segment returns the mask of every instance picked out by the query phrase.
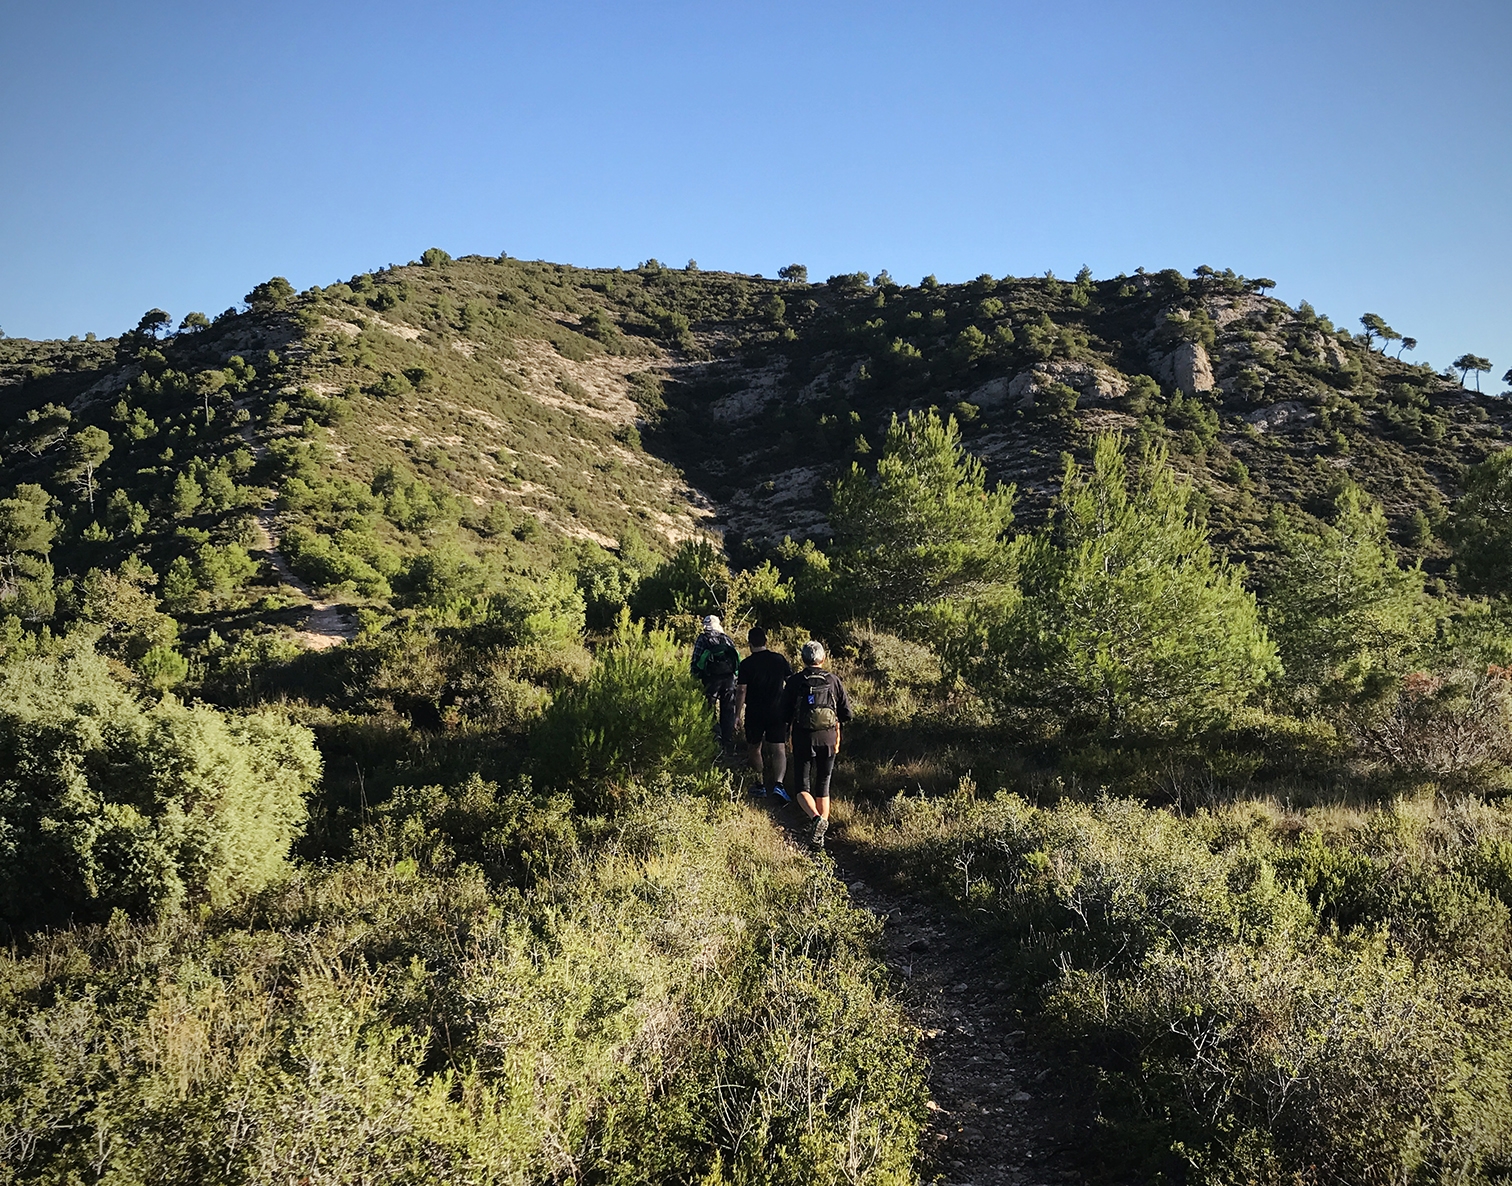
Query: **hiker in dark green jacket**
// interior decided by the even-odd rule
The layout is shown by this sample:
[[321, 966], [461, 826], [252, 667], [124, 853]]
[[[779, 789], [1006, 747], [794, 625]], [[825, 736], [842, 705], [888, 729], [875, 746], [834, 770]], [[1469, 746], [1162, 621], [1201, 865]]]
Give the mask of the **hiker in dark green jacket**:
[[690, 662], [691, 674], [701, 682], [711, 707], [717, 714], [717, 733], [724, 755], [732, 755], [735, 745], [735, 678], [740, 662], [740, 655], [733, 642], [723, 631], [720, 619], [713, 614], [703, 618], [702, 631], [695, 641]]

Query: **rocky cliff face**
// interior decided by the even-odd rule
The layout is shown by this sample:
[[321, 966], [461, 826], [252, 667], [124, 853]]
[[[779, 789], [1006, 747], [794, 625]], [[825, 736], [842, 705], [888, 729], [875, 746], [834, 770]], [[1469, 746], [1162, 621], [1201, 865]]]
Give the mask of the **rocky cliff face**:
[[1181, 342], [1171, 353], [1162, 359], [1158, 371], [1159, 378], [1167, 385], [1188, 394], [1206, 394], [1216, 387], [1211, 361], [1204, 346], [1197, 342]]

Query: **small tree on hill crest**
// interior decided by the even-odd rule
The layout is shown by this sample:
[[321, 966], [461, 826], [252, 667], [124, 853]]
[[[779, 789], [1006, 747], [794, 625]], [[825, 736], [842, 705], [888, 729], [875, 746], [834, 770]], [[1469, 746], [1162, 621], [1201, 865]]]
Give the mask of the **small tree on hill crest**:
[[1491, 371], [1491, 364], [1490, 360], [1482, 356], [1467, 353], [1454, 360], [1452, 367], [1460, 372], [1460, 382], [1463, 387], [1467, 374], [1472, 372], [1476, 374], [1476, 390], [1479, 391], [1479, 374]]

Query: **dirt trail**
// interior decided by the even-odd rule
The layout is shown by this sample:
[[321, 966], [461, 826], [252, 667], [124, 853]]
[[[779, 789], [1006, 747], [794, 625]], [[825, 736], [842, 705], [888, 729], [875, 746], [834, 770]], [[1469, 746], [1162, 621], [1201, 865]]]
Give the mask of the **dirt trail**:
[[310, 613], [304, 624], [296, 633], [308, 648], [315, 650], [329, 649], [356, 637], [356, 625], [346, 617], [341, 605], [321, 599], [313, 589], [293, 572], [278, 547], [277, 527], [273, 507], [261, 508], [255, 515], [259, 535], [258, 548], [263, 551], [282, 582], [294, 588], [310, 601]]
[[[302, 594], [310, 603], [310, 614], [296, 634], [308, 649], [322, 650], [339, 645], [356, 637], [356, 625], [346, 616], [342, 607], [319, 597], [314, 589], [296, 575], [279, 549], [280, 540], [274, 507], [270, 504], [257, 510], [255, 518], [258, 534], [257, 549], [264, 553], [282, 582]], [[240, 429], [240, 435], [255, 457], [260, 460], [266, 453], [266, 448], [255, 436], [247, 424]], [[246, 408], [248, 401], [242, 400], [233, 405], [236, 409]]]
[[[1061, 1186], [1085, 1181], [1080, 1165], [1095, 1136], [1084, 1102], [1067, 1068], [1055, 1066], [1026, 1044], [1024, 1026], [990, 958], [984, 957], [980, 938], [934, 907], [870, 884], [861, 855], [833, 832], [829, 848], [837, 877], [847, 885], [854, 903], [883, 919], [884, 957], [904, 988], [903, 1003], [926, 1036], [932, 1115], [923, 1143], [922, 1181], [946, 1186]], [[786, 808], [773, 817], [799, 842], [797, 808]]]

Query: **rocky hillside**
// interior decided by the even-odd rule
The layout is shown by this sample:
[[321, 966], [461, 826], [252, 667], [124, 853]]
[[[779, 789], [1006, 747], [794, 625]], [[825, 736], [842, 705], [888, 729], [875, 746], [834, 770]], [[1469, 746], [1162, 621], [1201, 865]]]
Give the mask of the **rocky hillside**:
[[[824, 539], [828, 483], [855, 460], [864, 464], [893, 414], [931, 405], [954, 414], [994, 477], [1017, 484], [1021, 522], [1038, 517], [1055, 488], [1063, 456], [1106, 427], [1165, 444], [1201, 489], [1214, 535], [1234, 555], [1263, 567], [1273, 504], [1324, 513], [1345, 477], [1359, 483], [1386, 506], [1399, 547], [1446, 575], [1448, 552], [1434, 535], [1467, 467], [1502, 445], [1512, 401], [1468, 392], [1455, 379], [1396, 358], [1303, 305], [1296, 310], [1263, 295], [1268, 284], [1206, 269], [1067, 281], [1048, 276], [900, 286], [885, 275], [780, 280], [647, 265], [628, 271], [476, 257], [454, 260], [433, 249], [420, 262], [297, 293], [277, 278], [249, 293], [245, 310], [174, 322], [158, 310], [115, 341], [0, 342], [1, 486], [47, 508], [51, 564], [64, 605], [77, 605], [82, 575], [135, 554], [151, 567], [164, 603], [205, 626], [232, 628], [252, 614], [295, 624], [315, 595], [358, 606], [427, 595], [422, 555], [442, 553], [457, 572], [547, 573], [600, 548], [651, 557], [700, 532], [722, 533], [736, 554], [758, 556], [786, 537]], [[25, 558], [28, 543], [13, 532], [8, 555]], [[9, 564], [8, 597], [26, 574]]]

